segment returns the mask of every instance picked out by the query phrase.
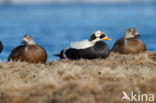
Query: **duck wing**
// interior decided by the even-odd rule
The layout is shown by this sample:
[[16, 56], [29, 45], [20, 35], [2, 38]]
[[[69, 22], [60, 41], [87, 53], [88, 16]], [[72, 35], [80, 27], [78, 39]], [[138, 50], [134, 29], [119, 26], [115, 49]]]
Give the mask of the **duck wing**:
[[22, 57], [22, 56], [24, 49], [25, 46], [23, 45], [21, 45], [13, 49], [11, 53], [8, 58], [8, 61], [12, 61], [10, 60], [16, 61], [20, 60]]
[[111, 50], [111, 51], [116, 52], [118, 52], [124, 43], [124, 39], [122, 38], [118, 40], [117, 40]]
[[101, 58], [105, 58], [109, 56], [110, 50], [106, 43], [105, 43], [101, 41], [96, 43], [95, 44], [95, 45], [91, 47], [83, 49], [68, 48], [64, 53], [65, 54], [67, 58], [71, 59], [75, 59], [75, 60], [83, 58], [84, 59], [92, 59]]
[[94, 43], [92, 43], [88, 40], [81, 40], [83, 41], [74, 42], [73, 41], [69, 47], [71, 48], [78, 49], [83, 49], [88, 48], [94, 45]]

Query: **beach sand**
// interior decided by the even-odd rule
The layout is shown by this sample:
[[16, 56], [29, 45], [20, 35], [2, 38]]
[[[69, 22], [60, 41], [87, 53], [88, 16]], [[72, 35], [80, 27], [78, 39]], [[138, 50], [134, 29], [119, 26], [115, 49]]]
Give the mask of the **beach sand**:
[[16, 63], [12, 62], [6, 63], [0, 63], [0, 103], [123, 103], [131, 103], [127, 100], [120, 101], [123, 95], [122, 92], [125, 91], [129, 96], [132, 91], [135, 93], [152, 94], [156, 95], [156, 53], [152, 52], [145, 53], [136, 55], [122, 55], [111, 53], [109, 58], [105, 59], [85, 60], [76, 60], [78, 61], [69, 60], [53, 61], [46, 64], [33, 64], [16, 62]]

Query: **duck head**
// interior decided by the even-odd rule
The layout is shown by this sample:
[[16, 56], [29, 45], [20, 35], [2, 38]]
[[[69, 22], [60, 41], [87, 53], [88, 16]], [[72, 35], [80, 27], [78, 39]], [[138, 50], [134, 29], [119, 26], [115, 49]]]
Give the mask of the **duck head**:
[[107, 40], [110, 41], [111, 39], [105, 35], [102, 31], [99, 30], [95, 32], [91, 35], [90, 41], [92, 42], [93, 41], [94, 42], [95, 40], [95, 42], [103, 40]]
[[22, 42], [22, 44], [27, 45], [35, 45], [35, 42], [34, 41], [30, 35], [26, 34], [27, 35], [24, 35]]
[[140, 35], [135, 28], [130, 28], [126, 30], [125, 35], [125, 39], [134, 38], [138, 36], [140, 36]]

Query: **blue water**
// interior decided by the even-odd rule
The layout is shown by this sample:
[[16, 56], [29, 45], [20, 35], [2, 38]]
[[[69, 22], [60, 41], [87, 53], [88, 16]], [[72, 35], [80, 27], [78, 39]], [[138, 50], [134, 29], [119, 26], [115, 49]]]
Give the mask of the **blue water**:
[[4, 45], [4, 51], [0, 54], [0, 58], [5, 62], [9, 54], [13, 48], [19, 45], [21, 41], [24, 34], [30, 34], [34, 39], [36, 43], [42, 46], [47, 50], [48, 54], [48, 61], [59, 59], [53, 56], [53, 55], [57, 53], [61, 50], [66, 47], [72, 42], [90, 38], [90, 36], [94, 31], [98, 30], [102, 30], [108, 36], [114, 40], [107, 42], [110, 47], [112, 47], [114, 42], [118, 39], [122, 37], [126, 29], [130, 27], [135, 27], [142, 36], [141, 40], [142, 39], [146, 44], [149, 51], [155, 51], [156, 49], [156, 19], [156, 3], [131, 3], [127, 4], [121, 3], [116, 4], [59, 4], [45, 5], [13, 6], [9, 5], [5, 6], [0, 6], [0, 39]]

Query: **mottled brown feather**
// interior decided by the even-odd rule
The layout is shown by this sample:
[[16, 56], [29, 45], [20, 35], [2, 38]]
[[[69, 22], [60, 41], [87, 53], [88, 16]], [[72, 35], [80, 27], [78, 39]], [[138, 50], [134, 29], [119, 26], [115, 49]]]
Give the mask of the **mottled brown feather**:
[[116, 52], [122, 54], [136, 54], [146, 51], [146, 47], [144, 43], [140, 40], [137, 38], [132, 38], [126, 39], [122, 38], [118, 40], [117, 40], [112, 49], [113, 52]]
[[12, 60], [13, 61], [22, 61], [34, 63], [45, 63], [47, 59], [47, 54], [45, 49], [37, 45], [28, 45], [26, 46], [23, 45], [19, 46], [14, 49], [13, 50], [10, 55], [8, 59], [8, 61]]

